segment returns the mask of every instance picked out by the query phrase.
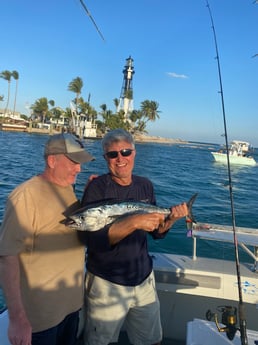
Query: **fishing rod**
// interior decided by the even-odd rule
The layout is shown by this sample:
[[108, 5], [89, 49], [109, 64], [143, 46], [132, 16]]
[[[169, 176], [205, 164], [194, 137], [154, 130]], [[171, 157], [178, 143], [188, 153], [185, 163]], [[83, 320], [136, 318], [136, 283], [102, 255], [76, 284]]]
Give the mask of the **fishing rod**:
[[226, 148], [227, 158], [227, 167], [228, 175], [229, 189], [231, 209], [231, 214], [233, 233], [234, 244], [235, 258], [237, 277], [238, 286], [239, 302], [239, 311], [238, 309], [240, 330], [241, 345], [248, 345], [246, 326], [245, 311], [242, 294], [241, 283], [240, 266], [238, 248], [238, 244], [236, 232], [235, 212], [234, 207], [233, 190], [233, 186], [231, 174], [231, 169], [229, 157], [229, 148], [227, 131], [227, 127], [225, 110], [223, 89], [222, 82], [220, 63], [216, 33], [212, 13], [209, 4], [208, 0], [206, 0], [206, 4], [208, 9], [211, 22], [212, 26], [213, 36], [215, 45], [217, 65], [219, 77], [220, 91], [222, 107], [224, 128], [224, 132]]
[[101, 32], [96, 23], [90, 12], [86, 6], [83, 0], [80, 0], [80, 2], [83, 8], [89, 17], [96, 29], [103, 41], [105, 41], [104, 37]]

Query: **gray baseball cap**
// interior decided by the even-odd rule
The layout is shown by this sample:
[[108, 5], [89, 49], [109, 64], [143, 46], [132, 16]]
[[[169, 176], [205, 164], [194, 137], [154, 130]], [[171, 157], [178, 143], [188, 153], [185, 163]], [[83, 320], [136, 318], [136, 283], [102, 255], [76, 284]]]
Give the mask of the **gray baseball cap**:
[[66, 156], [71, 160], [75, 162], [80, 164], [88, 162], [96, 159], [88, 153], [85, 149], [82, 143], [78, 138], [71, 134], [65, 133], [61, 134], [57, 134], [50, 137], [45, 146], [44, 156], [46, 157], [50, 155], [64, 154]]

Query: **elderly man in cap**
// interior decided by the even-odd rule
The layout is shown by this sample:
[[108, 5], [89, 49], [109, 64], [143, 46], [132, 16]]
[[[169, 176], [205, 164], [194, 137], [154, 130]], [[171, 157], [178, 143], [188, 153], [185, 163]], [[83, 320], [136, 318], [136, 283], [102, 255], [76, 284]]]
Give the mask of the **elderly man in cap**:
[[83, 302], [84, 260], [84, 248], [77, 238], [77, 234], [63, 224], [65, 213], [73, 211], [80, 206], [72, 187], [77, 175], [81, 170], [81, 164], [94, 159], [84, 148], [80, 141], [71, 134], [58, 134], [51, 137], [47, 142], [45, 148], [45, 168], [42, 174], [33, 177], [15, 188], [8, 198], [3, 221], [0, 230], [0, 284], [5, 295], [9, 316], [8, 336], [11, 344], [16, 345], [75, 345], [79, 317], [78, 314]]

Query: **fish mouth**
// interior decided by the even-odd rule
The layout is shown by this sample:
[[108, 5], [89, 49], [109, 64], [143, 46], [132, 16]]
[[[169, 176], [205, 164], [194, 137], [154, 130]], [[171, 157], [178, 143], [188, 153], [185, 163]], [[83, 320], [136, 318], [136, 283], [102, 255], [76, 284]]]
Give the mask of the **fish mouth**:
[[80, 228], [80, 224], [79, 224], [74, 220], [72, 218], [68, 218], [63, 221], [62, 222], [64, 225], [72, 228]]

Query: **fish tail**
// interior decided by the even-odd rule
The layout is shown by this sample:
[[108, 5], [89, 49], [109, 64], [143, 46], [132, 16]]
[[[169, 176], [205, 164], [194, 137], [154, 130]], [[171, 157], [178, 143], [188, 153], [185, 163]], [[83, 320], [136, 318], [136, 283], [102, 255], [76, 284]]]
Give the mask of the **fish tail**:
[[192, 236], [192, 233], [193, 223], [196, 223], [196, 221], [193, 214], [192, 210], [192, 206], [198, 194], [199, 193], [195, 193], [189, 200], [187, 203], [188, 211], [188, 215], [186, 217], [187, 232], [187, 236], [190, 237]]

